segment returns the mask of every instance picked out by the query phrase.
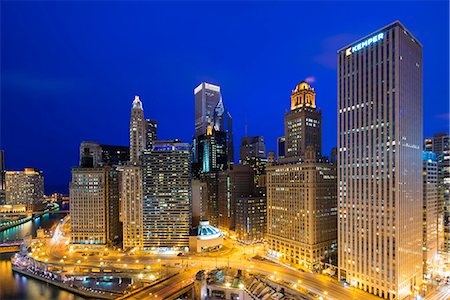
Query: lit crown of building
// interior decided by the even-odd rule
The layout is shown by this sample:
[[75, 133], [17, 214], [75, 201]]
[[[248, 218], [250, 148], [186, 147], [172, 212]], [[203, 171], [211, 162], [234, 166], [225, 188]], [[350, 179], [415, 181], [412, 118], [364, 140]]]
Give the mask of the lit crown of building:
[[142, 109], [143, 109], [142, 103], [139, 97], [139, 96], [136, 95], [134, 99], [132, 108], [135, 109], [135, 108]]
[[291, 111], [300, 108], [307, 107], [316, 108], [315, 101], [315, 93], [314, 88], [311, 88], [311, 87], [307, 82], [303, 81], [298, 84], [294, 90], [292, 90], [291, 97]]

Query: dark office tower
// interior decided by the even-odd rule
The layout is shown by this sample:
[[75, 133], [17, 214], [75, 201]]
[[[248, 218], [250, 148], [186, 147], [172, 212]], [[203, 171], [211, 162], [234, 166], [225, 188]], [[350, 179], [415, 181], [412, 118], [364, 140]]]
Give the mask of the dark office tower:
[[85, 141], [80, 144], [80, 153], [79, 166], [86, 168], [102, 166], [112, 166], [125, 165], [129, 160], [130, 155], [130, 151], [128, 146], [121, 146], [100, 144], [96, 142], [87, 142]]
[[240, 164], [249, 165], [253, 170], [255, 174], [254, 181], [255, 179], [255, 187], [260, 190], [261, 194], [265, 194], [265, 170], [267, 163], [266, 150], [266, 146], [264, 142], [264, 137], [260, 136], [250, 137], [249, 136], [241, 138], [240, 157]]
[[200, 174], [200, 181], [206, 183], [206, 197], [205, 204], [202, 208], [202, 212], [205, 220], [209, 220], [210, 224], [217, 227], [218, 225], [219, 206], [218, 205], [218, 172], [213, 172], [209, 173], [204, 173]]
[[236, 228], [235, 228], [237, 239], [245, 243], [250, 243], [259, 242], [263, 240], [265, 236], [267, 224], [266, 220], [267, 210], [267, 200], [265, 196], [252, 196], [248, 197], [238, 197], [236, 203]]
[[152, 150], [145, 150], [143, 155], [142, 164], [143, 188], [143, 248], [149, 250], [153, 248], [165, 247], [174, 248], [181, 248], [189, 246], [189, 230], [191, 223], [191, 188], [190, 165], [190, 153], [189, 144], [175, 141], [155, 141]]
[[422, 225], [423, 215], [422, 152], [422, 46], [400, 22], [397, 21], [339, 50], [338, 55], [338, 147], [339, 216], [338, 227], [339, 278], [344, 278], [351, 285], [387, 299], [404, 299], [421, 291], [423, 275]]
[[4, 205], [6, 202], [6, 190], [5, 171], [5, 154], [4, 150], [0, 150], [0, 205]]
[[192, 223], [192, 227], [198, 226], [200, 221], [204, 220], [208, 220], [207, 217], [207, 198], [208, 200], [207, 186], [206, 182], [202, 181], [198, 179], [193, 179], [191, 182], [192, 186], [191, 191], [192, 189]]
[[146, 145], [145, 149], [152, 149], [153, 142], [157, 140], [157, 122], [156, 120], [148, 119], [146, 121], [147, 128], [146, 131]]
[[259, 158], [266, 159], [266, 147], [263, 136], [257, 136], [253, 137], [247, 136], [241, 139], [240, 154], [240, 159], [239, 163], [242, 164], [246, 163], [246, 162], [250, 164], [250, 161], [255, 158]]
[[218, 182], [218, 210], [219, 214], [218, 219], [218, 226], [222, 229], [227, 231], [235, 229], [235, 215], [236, 207], [235, 205], [238, 197], [247, 197], [254, 192], [254, 172], [249, 165], [234, 164], [227, 170], [219, 173]]
[[140, 156], [146, 145], [146, 132], [147, 126], [144, 117], [144, 113], [142, 103], [139, 98], [139, 96], [135, 96], [132, 106], [130, 121], [130, 161], [133, 163], [138, 163]]
[[104, 166], [114, 166], [125, 165], [130, 159], [130, 148], [127, 146], [110, 145], [100, 144], [101, 152], [101, 161]]
[[201, 173], [217, 172], [223, 170], [227, 168], [227, 156], [226, 133], [222, 131], [215, 131], [210, 125], [206, 134], [201, 135], [197, 138], [198, 146], [198, 153], [199, 157], [198, 165]]
[[284, 136], [277, 138], [277, 159], [281, 159], [285, 158], [285, 142], [285, 138]]
[[118, 171], [112, 167], [98, 167], [94, 168], [72, 168], [72, 181], [70, 184], [70, 205], [71, 227], [71, 238], [73, 244], [94, 245], [117, 244], [121, 242], [121, 229], [119, 221], [119, 190]]
[[226, 115], [227, 116], [226, 121], [225, 128], [227, 140], [227, 152], [228, 166], [232, 164], [234, 164], [234, 140], [232, 126], [232, 119], [231, 115], [227, 110]]
[[336, 147], [334, 147], [331, 149], [329, 162], [332, 164], [336, 165], [337, 163], [338, 152]]
[[[220, 91], [220, 86], [215, 85], [203, 82], [199, 86], [194, 89], [195, 103], [195, 137], [205, 134], [209, 125], [215, 127], [216, 123], [220, 127], [222, 121], [223, 123], [223, 106], [222, 99]], [[219, 128], [215, 130], [223, 130], [223, 128]], [[216, 115], [220, 113], [220, 116]]]
[[290, 112], [285, 114], [285, 154], [286, 158], [300, 158], [303, 156], [307, 146], [313, 146], [316, 150], [316, 157], [321, 158], [321, 149], [322, 145], [321, 138], [321, 110], [316, 108], [315, 97], [316, 93], [307, 82], [303, 81], [291, 92], [291, 105]]

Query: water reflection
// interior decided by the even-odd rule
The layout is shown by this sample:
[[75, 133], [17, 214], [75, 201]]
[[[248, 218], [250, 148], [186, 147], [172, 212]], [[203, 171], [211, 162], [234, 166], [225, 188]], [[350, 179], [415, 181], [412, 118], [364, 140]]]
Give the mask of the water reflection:
[[[10, 260], [12, 254], [0, 254], [0, 299], [29, 300], [66, 300], [85, 299], [60, 289], [48, 284], [13, 272]], [[0, 233], [0, 241], [21, 239], [28, 235], [36, 236], [37, 229], [42, 228], [48, 230], [65, 216], [61, 214], [46, 214], [37, 219], [1, 232]]]

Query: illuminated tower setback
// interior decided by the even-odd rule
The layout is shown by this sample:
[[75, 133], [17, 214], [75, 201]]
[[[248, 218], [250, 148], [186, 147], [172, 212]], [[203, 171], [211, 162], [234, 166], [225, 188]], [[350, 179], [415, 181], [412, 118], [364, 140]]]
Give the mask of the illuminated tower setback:
[[316, 108], [315, 99], [315, 91], [307, 82], [303, 81], [291, 92], [291, 103], [290, 112], [285, 114], [285, 158], [299, 158], [303, 156], [307, 146], [312, 146], [315, 148], [317, 157], [321, 157], [321, 111]]
[[422, 197], [422, 46], [400, 22], [396, 21], [338, 51], [338, 157], [339, 209], [338, 234], [339, 254], [339, 276], [353, 286], [386, 299], [403, 299], [420, 291], [423, 276], [422, 259], [422, 232], [423, 206]]

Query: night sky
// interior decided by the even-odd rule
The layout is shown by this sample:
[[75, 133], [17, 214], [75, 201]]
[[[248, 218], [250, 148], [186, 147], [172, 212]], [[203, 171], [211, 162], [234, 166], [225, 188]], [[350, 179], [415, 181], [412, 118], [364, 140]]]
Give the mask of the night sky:
[[336, 50], [396, 20], [400, 20], [423, 45], [424, 61], [424, 136], [430, 136], [436, 132], [448, 130], [449, 116], [449, 1], [406, 2], [285, 2], [281, 3], [261, 2], [132, 2], [1, 2], [1, 148], [6, 151], [6, 166], [8, 170], [36, 167], [44, 171], [47, 194], [54, 191], [67, 192], [71, 167], [78, 165], [79, 143], [85, 139], [107, 144], [127, 145], [130, 111], [134, 95], [140, 95], [146, 116], [159, 122], [159, 137], [163, 139], [177, 138], [190, 143], [194, 130], [194, 101], [193, 90], [200, 82], [205, 81], [221, 85], [225, 107], [232, 113], [236, 154], [247, 122], [248, 135], [264, 135], [268, 149], [275, 149], [277, 137], [283, 135], [283, 117], [290, 104], [290, 91], [301, 81], [307, 78], [316, 90], [316, 102], [323, 112], [323, 151], [326, 156], [337, 143], [336, 132], [337, 101]]

